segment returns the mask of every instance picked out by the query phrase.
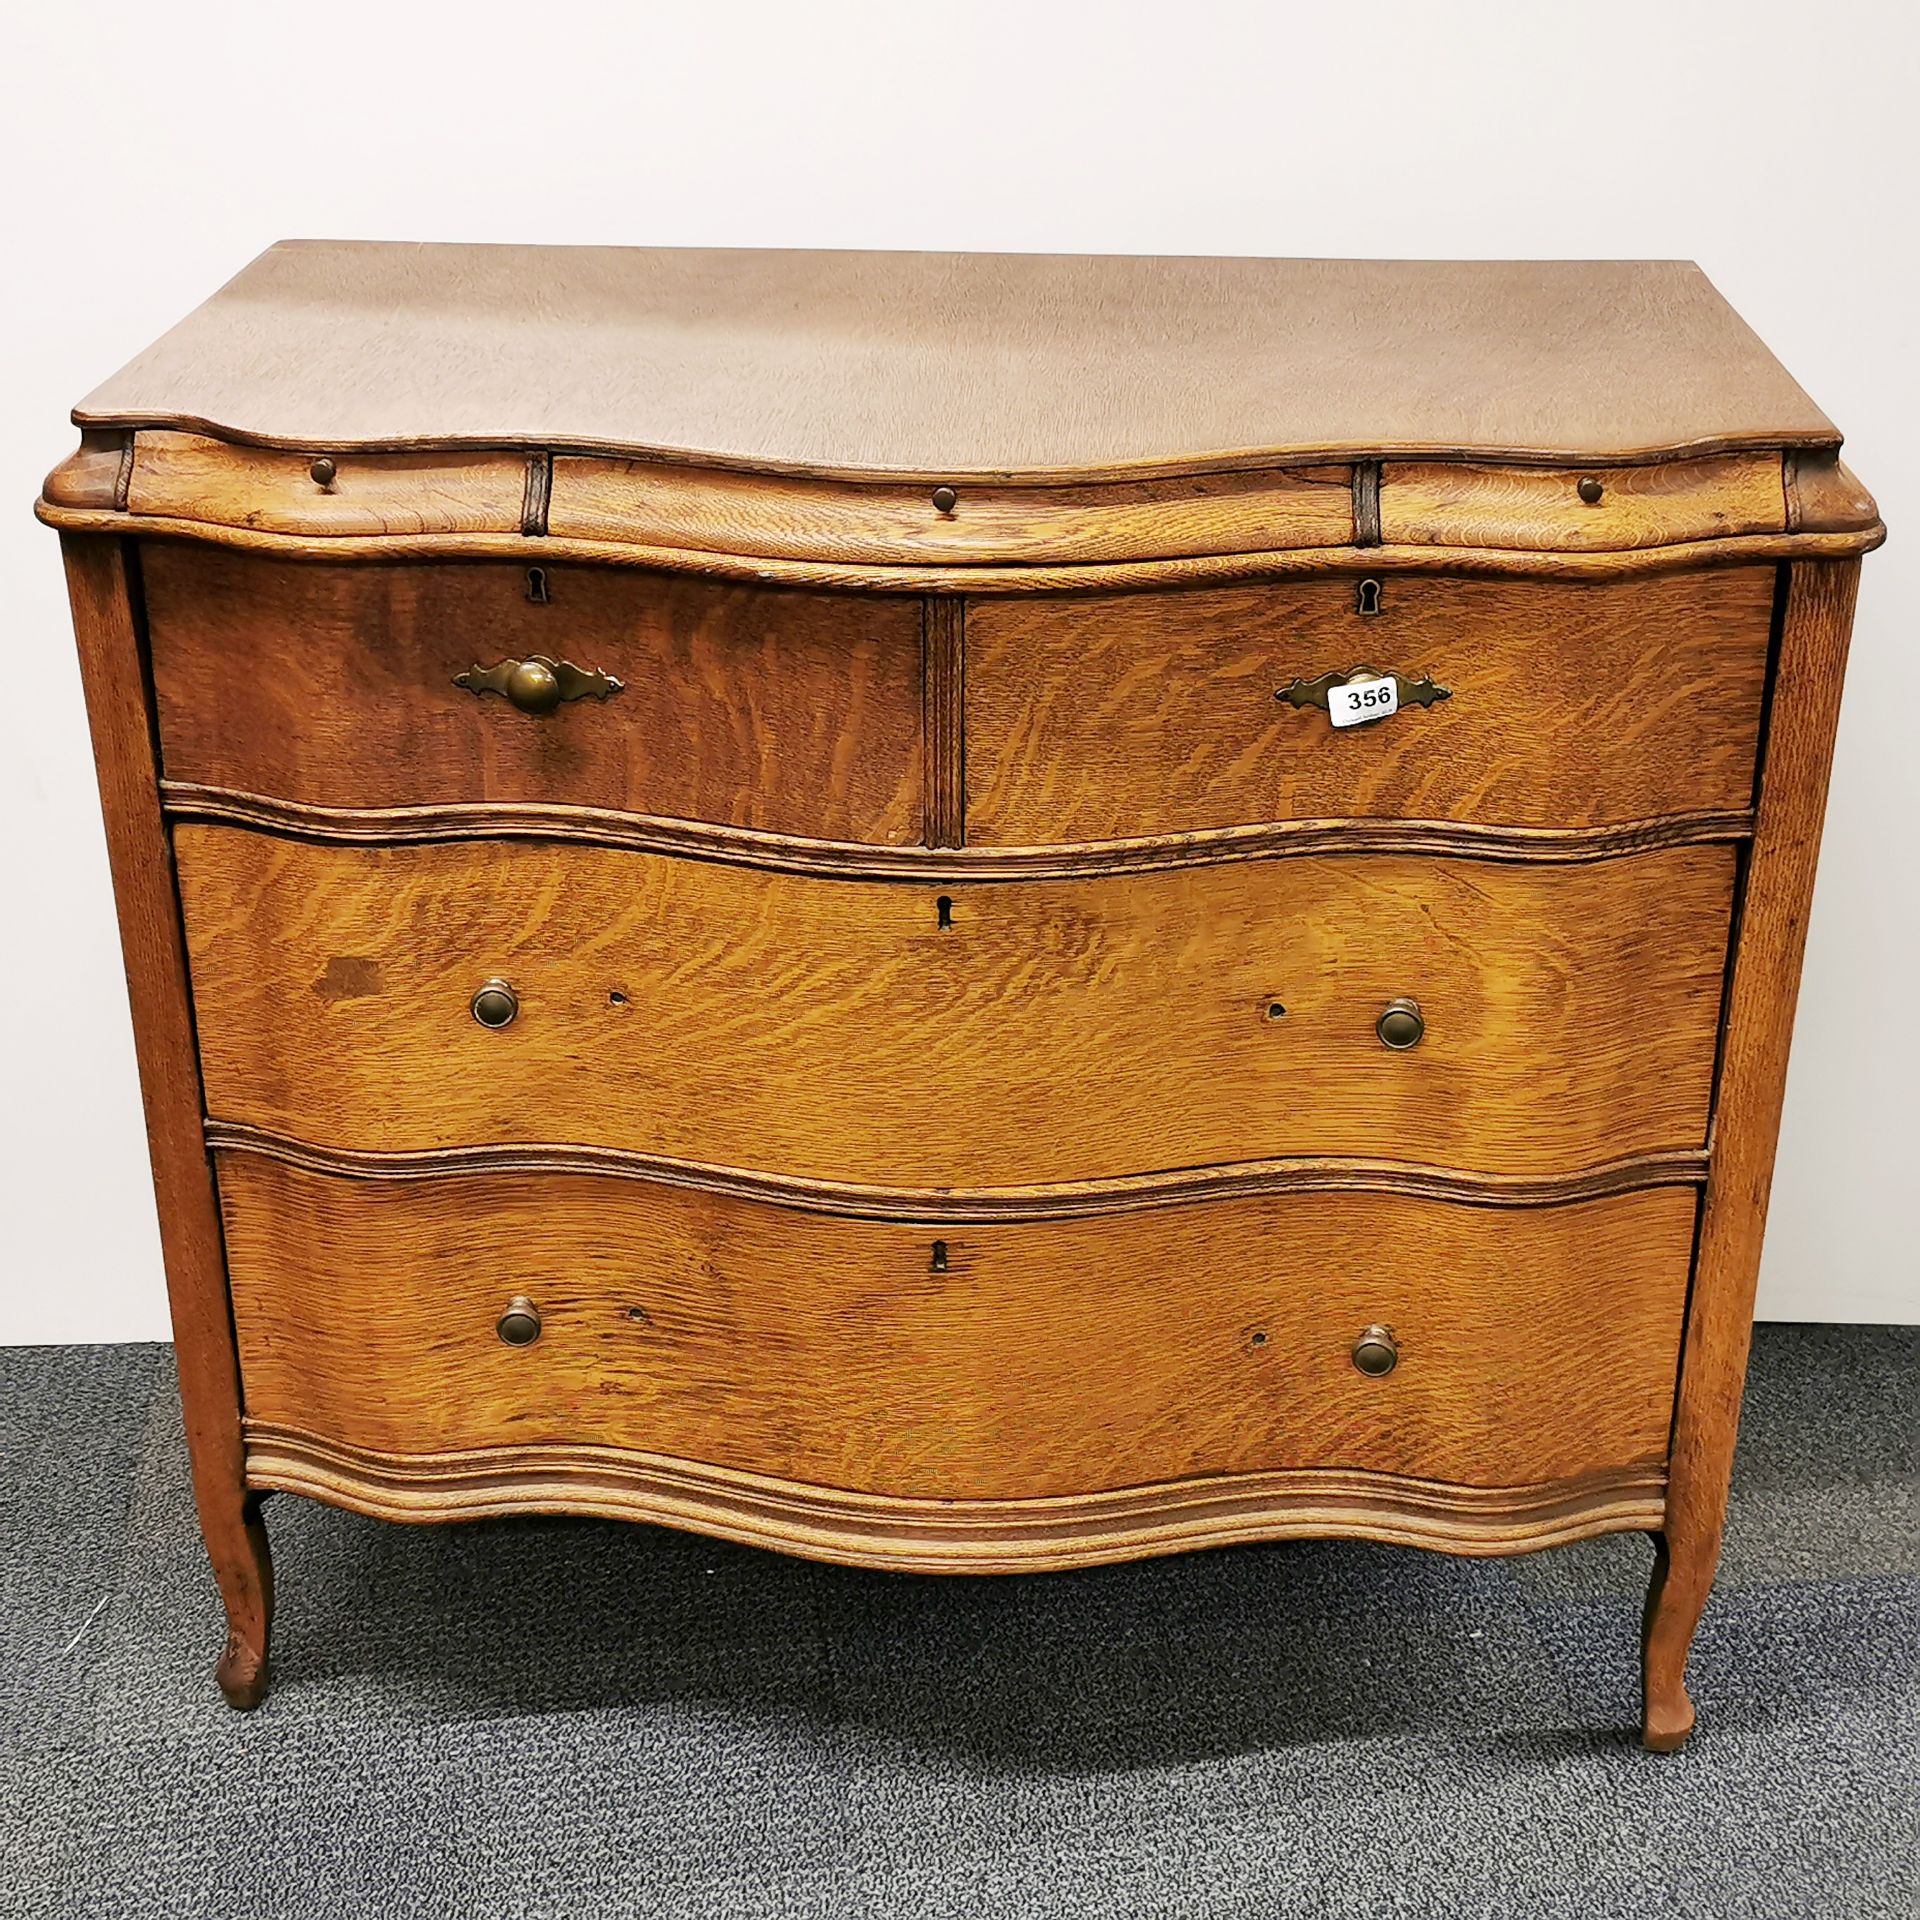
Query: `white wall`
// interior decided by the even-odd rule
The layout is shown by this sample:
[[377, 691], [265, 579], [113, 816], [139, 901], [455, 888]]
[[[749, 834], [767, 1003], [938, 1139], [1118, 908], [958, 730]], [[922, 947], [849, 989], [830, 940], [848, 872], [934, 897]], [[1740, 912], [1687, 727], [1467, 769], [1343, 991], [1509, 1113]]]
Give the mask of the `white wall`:
[[1920, 1321], [1920, 1254], [1908, 1214], [1919, 1161], [1920, 702], [1911, 637], [1920, 603], [1915, 204], [1920, 204], [1914, 34], [1905, 7], [1828, 0], [1466, 5], [1404, 0], [1262, 6], [1002, 3], [652, 7], [332, 0], [325, 6], [143, 4], [8, 8], [0, 37], [0, 172], [12, 199], [0, 246], [0, 562], [5, 586], [0, 948], [0, 1340], [163, 1338], [166, 1322], [116, 932], [54, 540], [26, 512], [42, 473], [69, 449], [68, 405], [274, 238], [290, 236], [1289, 254], [1695, 257], [1849, 435], [1849, 459], [1881, 501], [1894, 543], [1867, 565], [1764, 1273], [1762, 1313], [1791, 1318]]

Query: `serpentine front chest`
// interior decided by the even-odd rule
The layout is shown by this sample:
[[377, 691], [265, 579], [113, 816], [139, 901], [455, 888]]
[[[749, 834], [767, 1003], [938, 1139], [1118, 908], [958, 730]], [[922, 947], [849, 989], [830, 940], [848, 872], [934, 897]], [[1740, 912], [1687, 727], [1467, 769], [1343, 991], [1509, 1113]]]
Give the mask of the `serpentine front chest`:
[[301, 244], [279, 245], [77, 409], [81, 448], [47, 479], [40, 516], [63, 533], [119, 899], [200, 1514], [232, 1629], [218, 1678], [239, 1706], [264, 1691], [271, 1584], [260, 1498], [280, 1489], [407, 1521], [538, 1511], [630, 1516], [874, 1567], [1013, 1572], [1290, 1535], [1349, 1535], [1489, 1555], [1632, 1529], [1655, 1538], [1643, 1737], [1672, 1748], [1692, 1723], [1682, 1672], [1718, 1550], [1797, 976], [1859, 561], [1883, 531], [1828, 422], [1689, 265], [1145, 260]]

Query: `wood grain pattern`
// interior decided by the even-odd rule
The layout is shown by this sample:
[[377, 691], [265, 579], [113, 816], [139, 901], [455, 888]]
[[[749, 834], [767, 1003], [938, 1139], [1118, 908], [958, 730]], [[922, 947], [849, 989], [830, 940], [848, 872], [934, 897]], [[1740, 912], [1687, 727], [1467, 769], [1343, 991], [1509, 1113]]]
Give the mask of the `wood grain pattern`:
[[251, 1708], [265, 1695], [272, 1606], [272, 1570], [266, 1534], [246, 1478], [240, 1430], [240, 1379], [226, 1285], [225, 1254], [209, 1157], [201, 1136], [201, 1081], [188, 993], [188, 974], [165, 824], [159, 807], [151, 749], [152, 723], [126, 547], [118, 540], [68, 537], [63, 552], [92, 736], [130, 999], [196, 1509], [228, 1621], [228, 1638], [215, 1672], [218, 1683], [234, 1707]]
[[[1045, 1497], [1283, 1467], [1380, 1471], [1487, 1488], [1553, 1482], [1664, 1459], [1693, 1231], [1695, 1195], [1672, 1188], [1517, 1214], [1352, 1194], [1264, 1197], [1088, 1221], [974, 1225], [850, 1223], [727, 1197], [588, 1175], [478, 1175], [399, 1183], [346, 1180], [246, 1154], [222, 1157], [220, 1182], [249, 1415], [375, 1451], [439, 1453], [506, 1444], [580, 1444], [646, 1451], [820, 1486], [917, 1499]], [[1352, 1344], [1374, 1322], [1394, 1329], [1400, 1364], [1381, 1380], [1351, 1364]], [[543, 1325], [533, 1346], [508, 1347], [493, 1328], [515, 1294], [534, 1300]]]
[[554, 460], [550, 536], [855, 565], [1089, 563], [1345, 545], [1352, 534], [1350, 475], [1346, 467], [1307, 467], [1065, 487], [1014, 487], [978, 480], [963, 487], [951, 512], [936, 511], [926, 484], [859, 484], [563, 455]]
[[[1786, 525], [1786, 503], [1780, 457], [1756, 454], [1569, 473], [1465, 462], [1389, 463], [1383, 467], [1380, 495], [1382, 540], [1389, 543], [1611, 551], [1780, 531]], [[1590, 505], [1577, 490], [1582, 479], [1601, 483], [1601, 499]]]
[[1838, 445], [1839, 434], [1693, 265], [1680, 262], [1396, 262], [462, 246], [295, 240], [274, 247], [75, 409], [81, 426], [212, 425], [230, 438], [314, 449], [454, 443], [610, 450], [761, 470], [955, 480], [963, 476], [1184, 472], [1291, 457], [1453, 453], [1594, 461], [1735, 446]]
[[[1308, 819], [1125, 840], [1008, 847], [892, 847], [785, 836], [689, 821], [538, 803], [459, 803], [397, 808], [330, 808], [186, 782], [164, 781], [162, 799], [174, 817], [233, 823], [349, 846], [500, 837], [576, 842], [716, 860], [786, 872], [938, 882], [1007, 878], [1070, 878], [1322, 853], [1432, 853], [1496, 861], [1559, 863], [1598, 860], [1662, 847], [1743, 840], [1752, 828], [1750, 808], [1676, 814], [1617, 825], [1571, 829], [1486, 826], [1399, 819]], [[960, 818], [959, 794], [951, 791], [944, 802], [949, 821]]]
[[[944, 929], [932, 887], [809, 879], [595, 848], [488, 843], [338, 849], [183, 823], [175, 831], [211, 1114], [331, 1145], [392, 1150], [556, 1138], [817, 1178], [944, 1186], [1025, 1184], [1306, 1154], [1385, 1156], [1498, 1173], [1561, 1173], [1625, 1154], [1703, 1144], [1732, 880], [1732, 849], [1706, 845], [1554, 869], [1396, 858], [1308, 858], [1066, 882], [981, 883], [956, 894]], [[1428, 1039], [1405, 1055], [1381, 1047], [1373, 1023], [1388, 1002], [1411, 993], [1426, 1011]], [[488, 1033], [467, 1017], [468, 996], [490, 974], [513, 981], [523, 1006], [513, 1027]]]
[[924, 807], [925, 837], [931, 849], [957, 848], [965, 839], [964, 769], [965, 765], [965, 603], [956, 597], [935, 595], [923, 601], [923, 761], [928, 775]]
[[[1595, 579], [1798, 559], [1846, 558], [1875, 549], [1886, 537], [1877, 517], [1854, 529], [1707, 539], [1611, 553], [1407, 545], [1366, 549], [1345, 546], [1090, 564], [869, 566], [736, 555], [685, 548], [645, 547], [618, 540], [553, 539], [543, 544], [537, 557], [775, 585], [898, 594], [961, 593], [973, 596], [1148, 589], [1337, 572], [1465, 572], [1545, 579]], [[182, 539], [279, 558], [402, 564], [419, 560], [504, 559], [525, 563], [529, 551], [523, 533], [408, 533], [314, 536], [222, 525], [183, 516], [152, 515], [137, 523], [142, 539]], [[61, 532], [124, 534], [130, 530], [121, 513], [60, 505], [43, 496], [36, 504], [36, 518]]]
[[307, 536], [520, 532], [527, 466], [523, 456], [455, 450], [426, 454], [336, 457], [336, 479], [324, 488], [313, 477], [308, 455], [230, 444], [191, 434], [143, 431], [136, 436], [127, 510], [134, 516], [174, 516]]
[[[1745, 808], [1751, 803], [1775, 584], [1773, 568], [1742, 568], [1603, 583], [1528, 583], [1452, 576], [1381, 579], [1378, 614], [1359, 615], [1354, 577], [1202, 591], [977, 602], [968, 614], [968, 841], [1004, 845], [1200, 832], [1259, 821], [1390, 816], [1528, 827], [1584, 828], [1694, 810]], [[1336, 731], [1323, 712], [1294, 709], [1274, 696], [1291, 682], [1362, 665], [1436, 679], [1453, 697], [1373, 725]]]
[[[849, 841], [914, 842], [922, 835], [921, 608], [909, 600], [737, 586], [548, 562], [531, 542], [529, 562], [383, 568], [295, 564], [171, 543], [145, 548], [144, 563], [164, 764], [170, 779], [259, 792], [313, 805], [387, 807], [439, 803], [563, 803]], [[611, 700], [574, 702], [537, 718], [453, 685], [463, 669], [534, 652], [614, 673], [625, 685]], [[528, 602], [527, 564], [541, 564], [550, 603]]]
[[900, 1188], [744, 1170], [618, 1149], [532, 1142], [393, 1153], [324, 1147], [243, 1123], [210, 1120], [205, 1128], [209, 1145], [223, 1151], [259, 1153], [308, 1170], [377, 1180], [412, 1180], [473, 1173], [587, 1173], [652, 1181], [854, 1219], [962, 1222], [1077, 1218], [1254, 1195], [1329, 1192], [1373, 1192], [1501, 1208], [1558, 1205], [1651, 1187], [1703, 1184], [1709, 1159], [1705, 1147], [1634, 1155], [1557, 1176], [1497, 1176], [1397, 1161], [1303, 1157], [1007, 1188]]
[[1858, 581], [1858, 564], [1794, 567], [1787, 591], [1758, 821], [1745, 882], [1716, 1111], [1713, 1162], [1704, 1204], [1673, 1444], [1673, 1476], [1646, 1628], [1644, 1739], [1653, 1748], [1670, 1751], [1684, 1742], [1695, 1717], [1683, 1680], [1688, 1651], [1714, 1578], [1728, 1494], [1787, 1064]]
[[1482, 1490], [1386, 1475], [1289, 1469], [1067, 1498], [972, 1502], [864, 1496], [621, 1450], [521, 1444], [458, 1454], [388, 1456], [249, 1420], [248, 1465], [254, 1485], [303, 1493], [388, 1520], [425, 1522], [558, 1512], [674, 1526], [831, 1562], [902, 1572], [985, 1574], [1061, 1570], [1260, 1539], [1353, 1537], [1482, 1557], [1522, 1553], [1611, 1532], [1646, 1530], [1659, 1522], [1665, 1475], [1656, 1467], [1627, 1468], [1550, 1486]]

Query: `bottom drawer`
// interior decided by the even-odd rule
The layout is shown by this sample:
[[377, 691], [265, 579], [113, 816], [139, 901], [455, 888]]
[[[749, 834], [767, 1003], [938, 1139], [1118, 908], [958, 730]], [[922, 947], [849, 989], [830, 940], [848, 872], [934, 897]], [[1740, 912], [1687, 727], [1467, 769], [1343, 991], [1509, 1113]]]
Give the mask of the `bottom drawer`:
[[[1480, 1487], [1532, 1486], [1664, 1459], [1696, 1207], [1692, 1188], [1661, 1188], [1545, 1207], [1493, 1208], [1387, 1193], [1277, 1193], [1078, 1218], [955, 1226], [836, 1218], [746, 1198], [591, 1172], [509, 1171], [361, 1180], [232, 1149], [219, 1161], [248, 1422], [392, 1455], [583, 1445], [630, 1449], [821, 1486], [903, 1498], [980, 1499], [1063, 1495], [1262, 1470], [1338, 1467]], [[1398, 1363], [1378, 1377], [1356, 1366], [1354, 1344], [1374, 1324], [1391, 1329]], [[496, 1329], [516, 1295], [538, 1310], [538, 1337], [513, 1346]]]

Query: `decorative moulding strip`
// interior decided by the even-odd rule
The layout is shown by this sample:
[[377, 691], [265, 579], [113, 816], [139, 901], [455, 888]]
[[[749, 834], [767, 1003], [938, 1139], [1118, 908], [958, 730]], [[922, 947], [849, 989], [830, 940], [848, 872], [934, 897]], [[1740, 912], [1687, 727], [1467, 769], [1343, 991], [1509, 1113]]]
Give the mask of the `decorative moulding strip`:
[[752, 830], [604, 810], [532, 803], [479, 802], [388, 808], [336, 808], [171, 780], [162, 784], [163, 804], [175, 818], [217, 821], [331, 843], [388, 844], [505, 837], [578, 841], [794, 872], [940, 884], [1137, 872], [1263, 858], [1336, 853], [1413, 853], [1510, 862], [1568, 863], [1614, 857], [1672, 846], [1741, 840], [1752, 830], [1749, 810], [1697, 811], [1586, 829], [1539, 829], [1384, 819], [1282, 822], [1181, 835], [1036, 847], [893, 847], [775, 835]]
[[1061, 1569], [1239, 1542], [1292, 1537], [1359, 1537], [1475, 1555], [1515, 1554], [1608, 1532], [1658, 1529], [1664, 1513], [1665, 1474], [1657, 1464], [1628, 1466], [1561, 1483], [1512, 1488], [1464, 1487], [1394, 1475], [1332, 1470], [1251, 1473], [1045, 1499], [971, 1500], [908, 1499], [809, 1486], [735, 1469], [604, 1447], [532, 1444], [417, 1456], [386, 1455], [250, 1419], [245, 1427], [249, 1484], [302, 1493], [386, 1519], [425, 1522], [545, 1512], [646, 1521], [846, 1564], [905, 1571], [1000, 1572]]
[[[1875, 548], [1886, 538], [1883, 524], [1853, 530], [1725, 537], [1619, 551], [1547, 552], [1525, 549], [1401, 545], [1328, 547], [1069, 565], [866, 565], [746, 556], [611, 540], [547, 536], [544, 559], [640, 567], [750, 582], [917, 594], [940, 592], [981, 595], [1139, 590], [1332, 572], [1447, 571], [1548, 578], [1601, 579], [1701, 567], [1855, 555]], [[41, 521], [64, 531], [181, 538], [287, 558], [393, 562], [462, 558], [525, 559], [525, 534], [492, 532], [296, 534], [155, 514], [130, 515], [65, 501], [63, 487], [44, 494], [35, 508]]]
[[374, 1180], [434, 1179], [461, 1175], [583, 1173], [639, 1179], [845, 1217], [942, 1224], [1072, 1218], [1256, 1195], [1364, 1190], [1480, 1206], [1531, 1207], [1571, 1204], [1656, 1186], [1699, 1184], [1707, 1177], [1706, 1149], [1667, 1149], [1550, 1177], [1489, 1175], [1410, 1163], [1352, 1158], [1283, 1159], [1119, 1176], [1101, 1180], [999, 1188], [929, 1189], [887, 1187], [743, 1170], [617, 1149], [549, 1143], [512, 1143], [405, 1152], [356, 1150], [313, 1144], [242, 1122], [209, 1118], [204, 1132], [215, 1151], [256, 1153], [323, 1174]]

